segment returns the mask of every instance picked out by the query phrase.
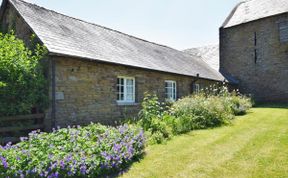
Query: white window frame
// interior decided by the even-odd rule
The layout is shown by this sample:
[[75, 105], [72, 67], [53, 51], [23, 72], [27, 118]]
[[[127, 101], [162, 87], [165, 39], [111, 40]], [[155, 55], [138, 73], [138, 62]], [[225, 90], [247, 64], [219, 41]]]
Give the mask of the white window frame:
[[198, 94], [200, 91], [200, 84], [194, 84], [195, 86], [195, 94]]
[[[135, 79], [134, 77], [118, 76], [117, 79], [117, 103], [122, 104], [129, 103], [127, 104], [131, 103], [135, 103], [135, 92], [136, 94], [135, 87]], [[127, 80], [132, 80], [133, 82], [133, 91], [132, 95], [133, 99], [132, 100], [128, 100], [127, 97]], [[124, 94], [123, 98], [124, 96], [123, 100], [119, 100], [118, 97], [120, 98], [119, 96], [120, 94], [118, 90], [118, 84], [119, 86], [118, 79], [123, 79], [124, 81], [124, 89], [123, 94]]]
[[[177, 99], [177, 82], [172, 80], [165, 80], [165, 96], [166, 100], [171, 101], [176, 101]], [[166, 83], [170, 83], [172, 87], [172, 88], [172, 93], [170, 94], [166, 92], [170, 90], [167, 90], [167, 88], [171, 88], [171, 87], [166, 87]], [[168, 96], [169, 95], [171, 96]]]

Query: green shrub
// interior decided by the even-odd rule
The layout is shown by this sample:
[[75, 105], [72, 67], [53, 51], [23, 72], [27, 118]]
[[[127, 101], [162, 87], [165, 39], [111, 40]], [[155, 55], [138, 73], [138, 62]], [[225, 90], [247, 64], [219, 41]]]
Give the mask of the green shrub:
[[149, 141], [148, 142], [152, 144], [155, 143], [161, 143], [166, 140], [170, 138], [172, 135], [172, 130], [163, 119], [163, 117], [167, 111], [167, 108], [165, 104], [161, 104], [159, 101], [158, 97], [155, 95], [151, 95], [145, 92], [145, 96], [142, 103], [142, 108], [140, 112], [139, 113], [139, 119], [138, 123], [146, 132], [148, 136], [147, 136]]
[[252, 107], [253, 103], [251, 97], [246, 97], [248, 96], [243, 95], [238, 91], [240, 90], [234, 90], [230, 92], [229, 92], [228, 88], [225, 84], [225, 83], [221, 86], [212, 85], [208, 88], [207, 88], [202, 92], [207, 96], [215, 96], [220, 97], [223, 101], [223, 103], [229, 107], [232, 111], [234, 115], [241, 115], [245, 114], [247, 110], [248, 110]]
[[183, 133], [191, 130], [198, 129], [202, 129], [206, 128], [219, 126], [223, 124], [227, 123], [233, 118], [233, 114], [228, 106], [223, 103], [223, 100], [219, 97], [212, 96], [208, 97], [202, 94], [198, 94], [181, 99], [174, 103], [173, 108], [173, 114], [176, 118], [176, 123], [174, 130], [177, 130], [177, 133]]
[[144, 138], [142, 129], [126, 125], [115, 128], [96, 124], [92, 124], [86, 127], [66, 128], [52, 131], [54, 133], [40, 133], [35, 131], [30, 134], [28, 138], [22, 138], [23, 141], [16, 145], [11, 146], [10, 144], [4, 147], [0, 147], [0, 177], [96, 177], [120, 171], [127, 167], [131, 163], [142, 155], [144, 151]]
[[47, 82], [44, 76], [44, 73], [42, 67], [39, 62], [43, 57], [46, 53], [46, 48], [40, 45], [36, 45], [34, 50], [29, 50], [25, 45], [23, 41], [18, 39], [12, 34], [6, 34], [4, 35], [0, 33], [0, 116], [23, 114], [30, 113], [32, 108], [37, 107], [40, 109], [44, 109], [47, 104], [48, 100]]
[[139, 114], [138, 124], [145, 129], [149, 144], [159, 144], [175, 135], [185, 133], [197, 129], [202, 129], [221, 126], [221, 125], [230, 123], [235, 115], [245, 114], [248, 109], [252, 106], [250, 98], [242, 95], [237, 91], [230, 92], [225, 84], [222, 86], [218, 86], [214, 85], [207, 88], [198, 94], [189, 96], [181, 99], [171, 104], [161, 104], [156, 95], [151, 95], [146, 93], [142, 105], [142, 109]]
[[238, 95], [238, 96], [235, 94], [230, 97], [231, 99], [232, 106], [231, 107], [232, 110], [235, 115], [242, 115], [246, 114], [247, 110], [248, 110], [252, 107], [252, 103], [251, 98], [245, 97], [247, 96]]

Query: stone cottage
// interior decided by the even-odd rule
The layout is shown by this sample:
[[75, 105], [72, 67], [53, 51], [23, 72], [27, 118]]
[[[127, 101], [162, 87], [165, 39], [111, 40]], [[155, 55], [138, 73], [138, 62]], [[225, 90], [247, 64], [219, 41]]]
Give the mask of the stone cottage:
[[252, 94], [257, 101], [288, 101], [288, 0], [249, 0], [240, 3], [235, 7], [220, 29], [220, 72], [228, 79], [232, 79], [238, 82], [238, 86], [243, 93]]
[[92, 121], [106, 123], [111, 123], [122, 118], [133, 116], [138, 113], [144, 92], [156, 93], [162, 101], [167, 100], [174, 100], [198, 91], [202, 87], [224, 81], [224, 77], [218, 72], [207, 65], [204, 61], [199, 58], [171, 48], [141, 39], [104, 27], [77, 19], [19, 0], [3, 0], [0, 13], [1, 32], [6, 32], [13, 29], [18, 38], [23, 39], [28, 45], [31, 34], [35, 34], [39, 42], [43, 44], [48, 48], [49, 54], [48, 58], [49, 64], [49, 94], [51, 101], [50, 107], [47, 111], [45, 120], [48, 129], [57, 125], [64, 126], [76, 124], [86, 124]]

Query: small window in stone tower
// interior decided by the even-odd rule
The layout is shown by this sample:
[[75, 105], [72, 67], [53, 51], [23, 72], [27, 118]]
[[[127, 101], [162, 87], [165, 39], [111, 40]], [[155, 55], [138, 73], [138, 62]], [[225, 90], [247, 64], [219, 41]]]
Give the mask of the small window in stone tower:
[[279, 35], [280, 41], [281, 43], [288, 42], [288, 21], [283, 22], [279, 23]]

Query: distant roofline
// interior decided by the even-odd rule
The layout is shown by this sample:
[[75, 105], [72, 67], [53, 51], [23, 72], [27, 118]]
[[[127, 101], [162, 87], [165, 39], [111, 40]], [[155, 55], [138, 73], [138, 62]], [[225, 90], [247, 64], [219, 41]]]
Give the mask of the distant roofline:
[[210, 44], [204, 45], [191, 47], [186, 49], [181, 50], [184, 51], [192, 49], [206, 47], [219, 45], [219, 43], [213, 43], [215, 44], [212, 43]]
[[[134, 38], [138, 40], [160, 46], [171, 49], [179, 51], [182, 51], [177, 49], [176, 49], [172, 47], [162, 44], [160, 44], [156, 42], [154, 42], [141, 38], [131, 35], [128, 34], [111, 28], [107, 27], [91, 22], [74, 17], [58, 12], [38, 5], [37, 4], [28, 2], [24, 0], [13, 0], [16, 1], [20, 1], [27, 4], [35, 6], [44, 10], [52, 12], [69, 18], [85, 23], [96, 26], [102, 28], [106, 29], [107, 30], [115, 32], [129, 37]], [[10, 2], [12, 0], [6, 0]]]

